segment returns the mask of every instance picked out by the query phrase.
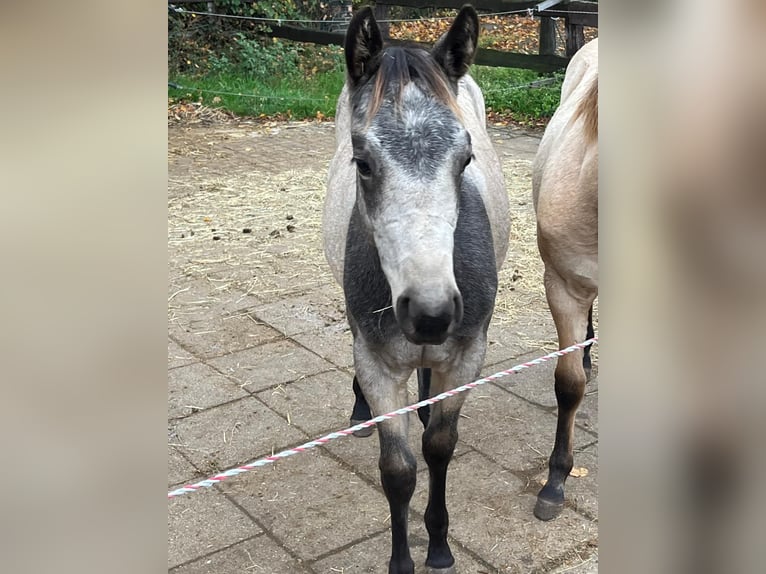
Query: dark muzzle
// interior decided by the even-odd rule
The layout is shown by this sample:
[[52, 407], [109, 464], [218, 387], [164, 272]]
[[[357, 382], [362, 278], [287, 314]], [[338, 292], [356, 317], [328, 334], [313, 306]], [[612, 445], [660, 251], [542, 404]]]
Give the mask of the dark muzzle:
[[456, 291], [446, 298], [434, 300], [417, 294], [408, 290], [399, 297], [396, 304], [395, 313], [399, 325], [408, 340], [414, 344], [423, 345], [438, 345], [444, 343], [462, 319], [463, 311], [463, 304], [461, 294]]

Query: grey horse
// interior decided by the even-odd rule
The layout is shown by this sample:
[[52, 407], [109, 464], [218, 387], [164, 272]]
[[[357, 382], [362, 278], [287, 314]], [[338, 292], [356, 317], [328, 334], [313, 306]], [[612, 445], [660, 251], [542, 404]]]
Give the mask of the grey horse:
[[[407, 405], [407, 382], [415, 368], [431, 384], [426, 392], [432, 396], [475, 379], [480, 372], [486, 351], [486, 333], [494, 307], [498, 272], [506, 255], [510, 225], [507, 198], [501, 166], [486, 131], [484, 101], [478, 86], [467, 74], [477, 48], [479, 25], [477, 11], [466, 5], [430, 52], [414, 47], [383, 47], [380, 31], [369, 6], [358, 11], [350, 23], [344, 44], [348, 78], [338, 101], [336, 120], [337, 149], [330, 165], [323, 223], [325, 253], [333, 274], [344, 290], [348, 320], [352, 330], [356, 390], [376, 416]], [[461, 394], [432, 406], [422, 437], [423, 454], [429, 468], [430, 486], [425, 521], [429, 536], [426, 564], [433, 572], [454, 572], [454, 559], [447, 542], [448, 520], [445, 497], [446, 471], [456, 445], [458, 416], [465, 396]], [[407, 538], [408, 507], [416, 483], [416, 460], [407, 442], [408, 417], [401, 416], [379, 424], [381, 480], [391, 511], [392, 549], [389, 574], [412, 574], [414, 569]]]

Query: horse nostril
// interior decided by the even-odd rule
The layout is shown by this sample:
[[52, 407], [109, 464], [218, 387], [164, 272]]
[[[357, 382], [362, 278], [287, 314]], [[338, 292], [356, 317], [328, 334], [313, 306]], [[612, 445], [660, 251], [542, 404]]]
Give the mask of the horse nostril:
[[407, 319], [410, 315], [410, 297], [404, 296], [400, 296], [397, 300], [395, 314], [400, 321]]

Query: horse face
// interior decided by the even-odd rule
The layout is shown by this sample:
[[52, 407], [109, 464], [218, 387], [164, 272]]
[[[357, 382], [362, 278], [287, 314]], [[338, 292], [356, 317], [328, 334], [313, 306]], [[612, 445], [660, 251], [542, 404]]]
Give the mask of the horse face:
[[465, 7], [460, 13], [449, 30], [436, 44], [430, 53], [417, 49], [393, 48], [383, 49], [380, 31], [370, 8], [361, 9], [350, 22], [345, 41], [345, 53], [352, 106], [351, 123], [353, 158], [357, 172], [357, 208], [377, 250], [382, 269], [390, 286], [395, 317], [406, 337], [415, 344], [442, 344], [462, 319], [463, 302], [454, 277], [453, 258], [454, 236], [458, 215], [458, 196], [464, 174], [472, 156], [470, 137], [459, 118], [458, 105], [455, 96], [459, 80], [468, 70], [475, 54], [478, 37], [478, 16], [473, 8]]
[[454, 234], [458, 216], [458, 196], [463, 176], [472, 156], [470, 137], [453, 111], [423, 92], [413, 83], [406, 86], [398, 105], [384, 103], [370, 124], [360, 113], [352, 128], [353, 158], [357, 173], [357, 206], [365, 225], [375, 244], [383, 271], [389, 283], [397, 322], [407, 338], [415, 344], [442, 344], [462, 318], [462, 299], [456, 284], [453, 267]]

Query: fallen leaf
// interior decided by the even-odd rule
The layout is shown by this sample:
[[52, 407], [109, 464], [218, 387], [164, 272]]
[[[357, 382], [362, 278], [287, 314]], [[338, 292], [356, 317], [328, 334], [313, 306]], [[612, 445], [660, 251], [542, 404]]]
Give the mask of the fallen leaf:
[[588, 469], [584, 467], [575, 467], [569, 472], [570, 476], [578, 478], [587, 476], [589, 473]]

